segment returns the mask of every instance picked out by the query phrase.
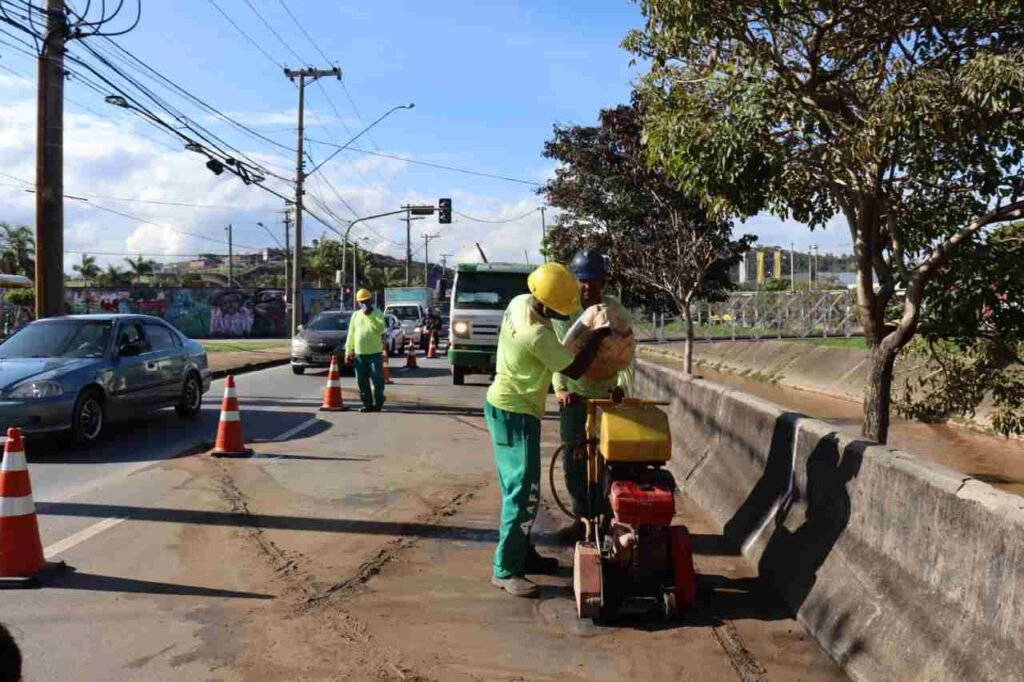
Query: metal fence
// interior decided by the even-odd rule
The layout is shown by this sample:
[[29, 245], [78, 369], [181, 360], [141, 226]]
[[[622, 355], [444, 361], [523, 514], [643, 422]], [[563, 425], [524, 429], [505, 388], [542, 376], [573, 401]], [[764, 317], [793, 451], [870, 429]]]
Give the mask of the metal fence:
[[[856, 317], [855, 293], [846, 289], [822, 291], [772, 292], [733, 292], [725, 302], [695, 304], [692, 309], [696, 337], [703, 339], [748, 339], [775, 338], [848, 337], [862, 333], [862, 329]], [[683, 323], [678, 316], [656, 313], [637, 321], [637, 338], [659, 341], [682, 338], [685, 332]]]

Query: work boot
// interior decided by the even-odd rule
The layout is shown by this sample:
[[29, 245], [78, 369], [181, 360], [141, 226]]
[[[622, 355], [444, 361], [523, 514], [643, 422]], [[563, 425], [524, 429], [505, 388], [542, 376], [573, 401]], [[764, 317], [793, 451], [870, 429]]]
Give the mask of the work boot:
[[364, 407], [366, 406], [359, 408], [359, 412], [362, 413], [368, 413], [376, 411], [375, 408], [371, 407]]
[[491, 580], [492, 584], [504, 590], [513, 596], [526, 598], [539, 596], [539, 589], [537, 585], [523, 576], [513, 576], [506, 578], [501, 578], [492, 576]]
[[556, 531], [556, 535], [560, 543], [564, 546], [574, 546], [576, 543], [585, 539], [585, 526], [581, 520], [574, 520], [561, 527]]
[[557, 559], [553, 557], [545, 557], [539, 554], [535, 547], [531, 543], [528, 547], [525, 565], [525, 573], [530, 574], [553, 575], [557, 574], [559, 567], [559, 563]]

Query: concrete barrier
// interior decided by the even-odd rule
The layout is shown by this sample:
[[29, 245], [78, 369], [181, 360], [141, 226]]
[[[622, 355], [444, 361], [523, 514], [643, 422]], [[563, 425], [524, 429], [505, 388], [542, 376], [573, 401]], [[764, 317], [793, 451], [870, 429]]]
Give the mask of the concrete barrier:
[[676, 370], [641, 361], [635, 385], [640, 396], [669, 400], [673, 437], [672, 468], [681, 487], [717, 520], [728, 540], [759, 567], [759, 576], [781, 595], [814, 637], [855, 680], [1019, 680], [1024, 671], [1024, 499], [913, 456], [836, 432], [835, 427], [713, 383], [687, 378]]

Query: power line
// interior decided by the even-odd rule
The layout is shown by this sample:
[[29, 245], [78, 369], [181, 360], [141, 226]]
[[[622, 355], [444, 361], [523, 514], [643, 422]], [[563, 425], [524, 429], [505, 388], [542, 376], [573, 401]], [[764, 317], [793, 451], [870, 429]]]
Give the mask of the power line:
[[[543, 187], [543, 183], [534, 182], [506, 176], [478, 171], [404, 157], [392, 154], [367, 150], [350, 146], [345, 147], [345, 151], [349, 151], [396, 160], [415, 165], [419, 165], [444, 170], [471, 175], [538, 187]], [[330, 142], [306, 138], [310, 142], [338, 148], [343, 146]]]
[[284, 40], [276, 30], [263, 16], [252, 3], [250, 0], [244, 0], [245, 3], [260, 20], [264, 25], [291, 54], [298, 60], [298, 64], [306, 63], [299, 54], [292, 48], [288, 42]]
[[501, 219], [497, 220], [476, 218], [457, 211], [452, 211], [457, 215], [473, 222], [492, 224], [501, 224], [515, 222], [536, 213], [537, 209], [531, 209], [531, 210], [519, 216], [507, 219]]
[[208, 0], [213, 6], [244, 38], [261, 52], [269, 61], [282, 70], [286, 68], [284, 64], [280, 62], [273, 57], [256, 41], [246, 32], [217, 4], [216, 0]]
[[329, 64], [333, 63], [305, 29], [292, 12], [284, 0], [279, 0], [281, 5], [291, 18], [296, 25], [305, 36], [309, 42], [313, 45], [314, 49], [318, 52], [325, 62]]

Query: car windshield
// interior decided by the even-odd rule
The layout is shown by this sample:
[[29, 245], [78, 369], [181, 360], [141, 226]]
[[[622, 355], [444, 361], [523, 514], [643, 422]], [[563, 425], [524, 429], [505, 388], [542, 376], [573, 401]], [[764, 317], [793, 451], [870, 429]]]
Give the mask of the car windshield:
[[388, 308], [388, 313], [393, 315], [403, 321], [419, 321], [420, 317], [421, 317], [419, 308], [415, 306], [392, 306]]
[[308, 324], [307, 329], [314, 331], [347, 331], [349, 322], [349, 315], [332, 314], [334, 315], [319, 315]]
[[528, 292], [526, 274], [520, 273], [499, 274], [495, 273], [460, 273], [454, 291], [455, 307], [465, 309], [482, 309], [503, 310], [515, 296]]
[[112, 323], [108, 321], [63, 320], [32, 323], [11, 337], [0, 346], [0, 359], [22, 358], [98, 358], [103, 356], [107, 350], [112, 330]]

